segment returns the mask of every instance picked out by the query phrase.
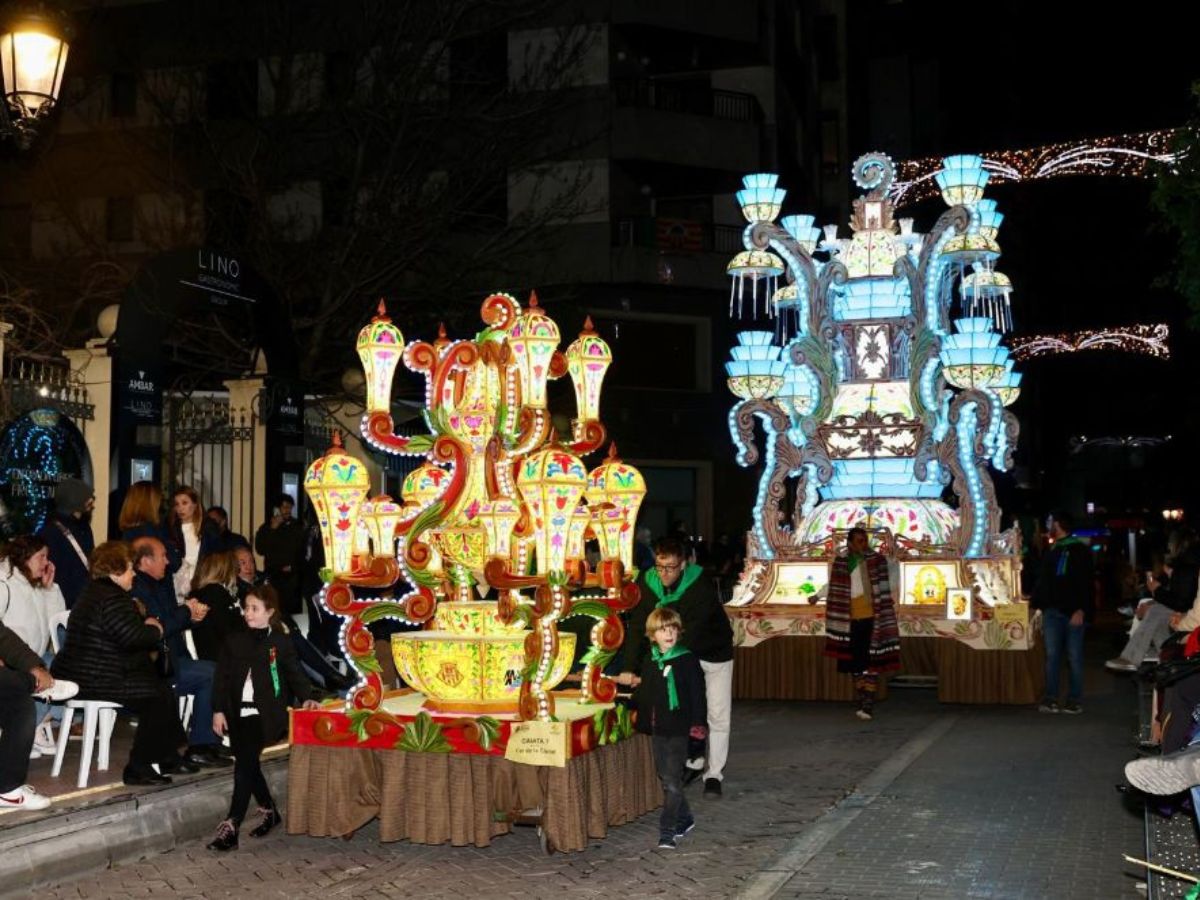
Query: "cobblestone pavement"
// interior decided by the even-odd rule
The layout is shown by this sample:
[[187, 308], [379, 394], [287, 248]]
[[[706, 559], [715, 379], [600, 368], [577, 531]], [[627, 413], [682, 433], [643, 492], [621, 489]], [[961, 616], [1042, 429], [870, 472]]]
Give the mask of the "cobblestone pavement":
[[1135, 698], [1128, 683], [1095, 672], [1083, 717], [1046, 716], [1029, 709], [940, 707], [930, 691], [893, 690], [873, 723], [860, 724], [843, 704], [743, 702], [735, 705], [734, 738], [724, 800], [694, 800], [699, 827], [673, 852], [655, 850], [656, 813], [611, 832], [583, 853], [544, 856], [533, 829], [521, 828], [485, 849], [379, 844], [377, 827], [366, 827], [348, 841], [273, 835], [260, 842], [244, 837], [241, 850], [217, 858], [199, 841], [137, 864], [117, 867], [92, 878], [36, 891], [37, 898], [116, 897], [515, 897], [696, 897], [893, 898], [1134, 898], [1134, 872], [1119, 856], [1143, 851], [1140, 810], [1126, 810], [1113, 786], [1130, 754]]

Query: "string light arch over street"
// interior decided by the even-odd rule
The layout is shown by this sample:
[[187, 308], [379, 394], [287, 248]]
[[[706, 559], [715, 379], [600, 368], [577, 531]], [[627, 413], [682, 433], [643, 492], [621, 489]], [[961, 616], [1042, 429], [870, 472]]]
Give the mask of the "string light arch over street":
[[[1162, 130], [1051, 144], [1030, 148], [982, 153], [983, 168], [989, 173], [989, 183], [1023, 182], [1075, 175], [1133, 178], [1153, 177], [1158, 165], [1173, 166], [1182, 157], [1171, 149], [1179, 129]], [[940, 193], [934, 177], [944, 164], [939, 157], [922, 158], [898, 163], [896, 180], [891, 185], [889, 195], [896, 207], [926, 199]]]
[[1133, 325], [1121, 328], [1081, 331], [1070, 333], [1024, 336], [1015, 336], [1010, 340], [1013, 357], [1020, 360], [1050, 355], [1106, 350], [1145, 355], [1164, 360], [1169, 359], [1170, 349], [1168, 344], [1169, 328], [1166, 323]]

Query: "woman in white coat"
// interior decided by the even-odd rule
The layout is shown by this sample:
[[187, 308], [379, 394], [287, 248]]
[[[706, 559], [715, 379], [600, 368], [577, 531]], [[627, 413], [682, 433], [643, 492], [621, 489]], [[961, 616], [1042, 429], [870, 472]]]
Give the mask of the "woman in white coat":
[[[52, 657], [50, 637], [50, 621], [55, 615], [65, 611], [65, 598], [54, 580], [54, 564], [50, 562], [47, 544], [35, 535], [14, 537], [5, 547], [0, 565], [0, 620], [48, 664]], [[57, 708], [39, 700], [35, 705], [38, 728], [35, 738], [34, 753], [39, 755], [55, 753], [55, 748], [49, 729], [40, 727], [51, 712], [57, 720], [61, 715], [61, 707]]]

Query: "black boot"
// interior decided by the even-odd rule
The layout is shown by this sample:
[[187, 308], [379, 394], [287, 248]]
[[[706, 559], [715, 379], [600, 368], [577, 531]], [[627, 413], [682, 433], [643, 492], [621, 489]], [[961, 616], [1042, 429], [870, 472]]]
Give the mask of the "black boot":
[[224, 852], [238, 848], [238, 828], [232, 819], [226, 819], [220, 823], [214, 838], [207, 846], [208, 849], [220, 852]]
[[268, 808], [260, 807], [258, 811], [262, 816], [260, 823], [249, 832], [250, 836], [256, 838], [261, 838], [270, 832], [274, 827], [282, 822], [281, 816], [276, 807], [272, 806]]

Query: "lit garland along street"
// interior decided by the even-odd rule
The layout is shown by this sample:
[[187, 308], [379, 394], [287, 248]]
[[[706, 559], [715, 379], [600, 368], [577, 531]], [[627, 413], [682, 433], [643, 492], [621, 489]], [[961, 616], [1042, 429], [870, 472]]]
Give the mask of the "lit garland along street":
[[[994, 183], [1029, 181], [1076, 175], [1130, 178], [1147, 178], [1155, 174], [1155, 166], [1172, 166], [1181, 158], [1169, 148], [1179, 130], [1169, 129], [1141, 133], [1059, 143], [1010, 151], [982, 152], [984, 170], [988, 171]], [[890, 196], [897, 207], [934, 196], [939, 192], [934, 176], [943, 164], [940, 158], [932, 157], [899, 162], [897, 180], [891, 185]]]

